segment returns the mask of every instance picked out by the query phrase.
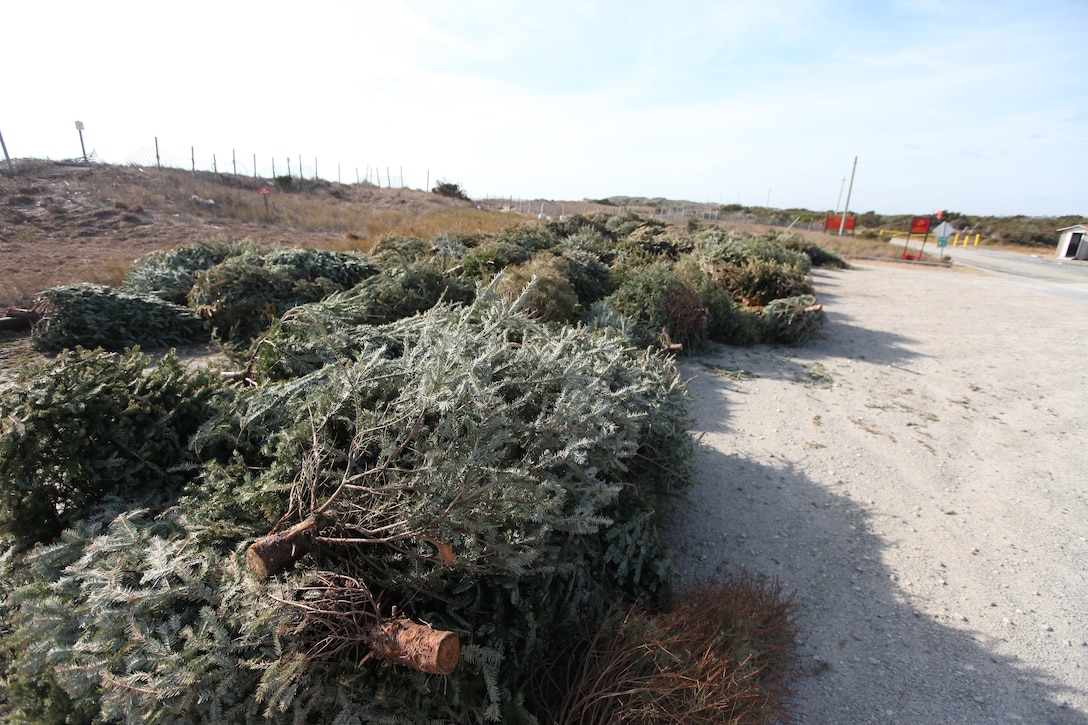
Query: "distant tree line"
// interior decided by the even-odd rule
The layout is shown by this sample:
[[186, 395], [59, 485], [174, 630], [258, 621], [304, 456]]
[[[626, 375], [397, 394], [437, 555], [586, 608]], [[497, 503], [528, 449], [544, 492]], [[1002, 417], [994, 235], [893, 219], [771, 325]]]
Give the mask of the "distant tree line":
[[[1076, 215], [1068, 215], [1055, 217], [1018, 215], [1005, 217], [969, 215], [954, 211], [943, 211], [942, 221], [946, 221], [958, 231], [981, 235], [983, 239], [993, 242], [1030, 247], [1050, 247], [1056, 244], [1058, 235], [1056, 230], [1085, 222], [1087, 217]], [[797, 221], [803, 224], [821, 221], [828, 212], [815, 212], [803, 209], [770, 209], [762, 207], [746, 207], [739, 204], [727, 204], [720, 207], [719, 212], [724, 215], [750, 217], [769, 224], [779, 224]], [[871, 210], [857, 214], [857, 228], [859, 232], [882, 229], [907, 232], [915, 215], [883, 215]]]

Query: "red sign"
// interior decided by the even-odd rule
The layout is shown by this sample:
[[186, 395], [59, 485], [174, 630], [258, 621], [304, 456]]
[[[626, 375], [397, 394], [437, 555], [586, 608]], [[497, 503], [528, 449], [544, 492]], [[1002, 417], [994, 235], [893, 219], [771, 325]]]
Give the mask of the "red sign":
[[268, 188], [264, 187], [263, 187], [258, 190], [258, 193], [262, 195], [266, 195], [272, 193], [272, 190]]
[[928, 234], [930, 222], [929, 217], [914, 217], [911, 222], [910, 233], [911, 235], [918, 234], [924, 235]]
[[838, 231], [841, 227], [846, 231], [854, 231], [856, 219], [856, 215], [847, 217], [843, 226], [842, 215], [832, 215], [828, 214], [826, 219], [824, 231]]

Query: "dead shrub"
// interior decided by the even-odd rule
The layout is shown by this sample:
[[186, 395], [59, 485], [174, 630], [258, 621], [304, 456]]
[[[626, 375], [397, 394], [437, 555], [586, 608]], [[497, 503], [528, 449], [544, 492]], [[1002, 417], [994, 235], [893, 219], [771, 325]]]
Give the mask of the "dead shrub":
[[649, 612], [636, 605], [615, 611], [603, 623], [584, 655], [564, 698], [556, 722], [565, 725], [607, 723], [708, 725], [778, 723], [791, 722], [792, 662], [796, 644], [796, 611], [791, 595], [784, 596], [778, 582], [744, 573], [719, 580], [699, 582], [680, 594], [674, 607], [665, 612]]

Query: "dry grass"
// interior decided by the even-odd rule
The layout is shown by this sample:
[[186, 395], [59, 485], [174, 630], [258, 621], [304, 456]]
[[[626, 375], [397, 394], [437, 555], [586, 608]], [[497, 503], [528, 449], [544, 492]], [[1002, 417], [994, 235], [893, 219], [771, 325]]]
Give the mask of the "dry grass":
[[790, 698], [797, 625], [792, 597], [784, 597], [777, 583], [742, 573], [719, 582], [701, 582], [681, 594], [676, 605], [666, 612], [649, 613], [636, 606], [605, 623], [585, 654], [556, 719], [562, 725], [607, 723], [708, 725], [786, 723], [792, 719]]
[[101, 255], [96, 263], [68, 267], [61, 273], [54, 269], [9, 270], [0, 277], [0, 307], [30, 307], [43, 290], [59, 285], [85, 282], [116, 287], [121, 284], [133, 259], [121, 249], [113, 255]]
[[[876, 258], [901, 259], [903, 254], [903, 246], [878, 239], [871, 239], [860, 236], [842, 236], [813, 232], [814, 238], [820, 246], [827, 250], [835, 253], [844, 258]], [[926, 258], [931, 257], [927, 252]], [[936, 250], [935, 244], [932, 251]]]
[[86, 166], [20, 159], [17, 177], [0, 177], [0, 243], [5, 251], [5, 268], [0, 273], [0, 306], [29, 306], [42, 290], [59, 285], [88, 281], [117, 287], [133, 260], [151, 251], [218, 238], [249, 239], [262, 244], [368, 252], [387, 234], [406, 234], [428, 240], [441, 233], [465, 235], [496, 232], [524, 219], [521, 215], [479, 209], [472, 203], [411, 189], [384, 189], [365, 184], [344, 185], [322, 181], [294, 181], [290, 191], [277, 188], [266, 198], [256, 192], [265, 182], [247, 177], [180, 170], [101, 165]]
[[[519, 216], [482, 211], [469, 202], [459, 202], [422, 191], [407, 189], [382, 189], [365, 184], [352, 185], [321, 181], [295, 180], [289, 190], [282, 190], [275, 186], [267, 197], [258, 193], [259, 181], [248, 178], [169, 169], [152, 172], [128, 169], [129, 184], [115, 186], [115, 196], [124, 206], [175, 214], [179, 206], [200, 219], [269, 226], [311, 234], [342, 235], [344, 248], [358, 242], [358, 248], [370, 249], [384, 234], [399, 233], [429, 239], [440, 233], [495, 232], [519, 220]], [[194, 200], [193, 196], [216, 202], [209, 204]]]

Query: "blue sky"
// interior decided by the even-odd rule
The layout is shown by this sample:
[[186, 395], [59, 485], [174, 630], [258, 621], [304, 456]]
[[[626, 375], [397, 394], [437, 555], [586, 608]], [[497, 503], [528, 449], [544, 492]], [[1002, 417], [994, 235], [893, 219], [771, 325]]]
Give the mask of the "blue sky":
[[1085, 0], [863, 2], [852, 0], [541, 2], [466, 0], [247, 2], [192, 0], [183, 3], [34, 1], [9, 4], [3, 13], [4, 39], [0, 51], [0, 130], [13, 157], [73, 158], [81, 155], [74, 121], [82, 120], [87, 148], [105, 162], [152, 163], [156, 136], [165, 161], [188, 166], [192, 146], [198, 167], [229, 169], [233, 153], [241, 172], [271, 174], [297, 169], [300, 155], [304, 174], [348, 181], [378, 169], [419, 189], [440, 179], [457, 182], [471, 195], [568, 200], [623, 195], [831, 210], [844, 202], [843, 180], [859, 157], [850, 210], [922, 214], [941, 208], [972, 214], [1088, 215], [1088, 45], [1081, 40], [1088, 14]]

